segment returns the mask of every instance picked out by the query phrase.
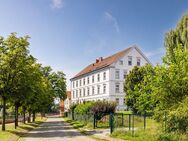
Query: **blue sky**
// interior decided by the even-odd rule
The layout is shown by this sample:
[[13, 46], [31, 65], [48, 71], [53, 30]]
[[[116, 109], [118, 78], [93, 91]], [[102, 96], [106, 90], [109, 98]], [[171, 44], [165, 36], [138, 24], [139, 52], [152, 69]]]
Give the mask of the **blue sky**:
[[0, 9], [0, 35], [5, 37], [12, 32], [17, 32], [19, 36], [28, 35], [31, 37], [30, 42], [30, 51], [38, 60], [45, 65], [50, 65], [55, 70], [63, 70], [67, 75], [67, 80], [84, 67], [93, 62], [97, 58], [101, 56], [105, 57], [132, 45], [136, 44], [143, 51], [153, 64], [160, 63], [161, 61], [161, 57], [164, 53], [163, 40], [164, 42], [164, 34], [172, 28], [174, 28], [181, 16], [188, 11], [188, 0], [15, 0], [1, 0]]

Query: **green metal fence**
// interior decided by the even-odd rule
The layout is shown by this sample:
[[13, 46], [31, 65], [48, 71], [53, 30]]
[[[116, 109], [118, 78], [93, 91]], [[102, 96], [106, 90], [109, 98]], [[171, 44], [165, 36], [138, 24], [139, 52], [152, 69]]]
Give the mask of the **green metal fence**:
[[133, 135], [135, 133], [133, 132], [139, 129], [146, 129], [147, 125], [147, 119], [151, 118], [150, 117], [145, 115], [132, 114], [118, 113], [102, 113], [94, 114], [94, 115], [89, 113], [84, 115], [72, 113], [70, 112], [71, 113], [67, 113], [67, 116], [73, 120], [76, 120], [81, 121], [86, 124], [88, 123], [92, 124], [94, 129], [101, 128], [110, 129], [111, 134], [114, 130], [120, 129], [132, 131]]

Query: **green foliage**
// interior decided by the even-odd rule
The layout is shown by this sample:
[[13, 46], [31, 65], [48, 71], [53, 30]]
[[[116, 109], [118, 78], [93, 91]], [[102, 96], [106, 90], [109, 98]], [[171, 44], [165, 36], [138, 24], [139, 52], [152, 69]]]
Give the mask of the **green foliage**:
[[172, 30], [170, 30], [167, 34], [166, 32], [165, 41], [166, 53], [164, 61], [164, 63], [168, 64], [175, 63], [176, 63], [176, 57], [174, 53], [174, 49], [178, 47], [180, 44], [183, 50], [184, 49], [188, 49], [188, 13], [184, 15], [179, 22], [176, 28]]
[[94, 102], [90, 101], [92, 102], [87, 102], [80, 104], [77, 106], [76, 106], [75, 110], [74, 110], [76, 114], [84, 114], [82, 115], [90, 113], [91, 107], [94, 107], [92, 106], [96, 103]]
[[124, 90], [126, 94], [126, 98], [125, 96], [127, 106], [132, 109], [133, 112], [138, 113], [152, 113], [153, 109], [155, 106], [155, 102], [152, 98], [152, 78], [155, 74], [154, 75], [154, 70], [152, 66], [151, 65], [147, 65], [142, 67], [137, 67], [137, 66], [132, 69], [129, 74], [125, 80], [124, 86]]
[[170, 133], [164, 132], [162, 132], [158, 134], [157, 137], [156, 141], [182, 141], [182, 140], [181, 136], [177, 134], [172, 132]]
[[75, 108], [80, 104], [75, 103], [77, 104], [74, 104], [70, 105], [70, 108], [71, 112], [74, 112]]
[[176, 47], [178, 48], [174, 49], [174, 54], [176, 58], [176, 63], [168, 65], [169, 66], [157, 66], [155, 70], [156, 75], [153, 80], [153, 89], [154, 97], [152, 97], [158, 101], [157, 107], [155, 110], [157, 115], [158, 113], [159, 117], [162, 113], [160, 113], [165, 111], [167, 112], [177, 108], [179, 106], [179, 102], [180, 102], [186, 97], [184, 96], [188, 96], [188, 50], [182, 50], [182, 48], [180, 47]]
[[62, 72], [50, 72], [53, 70], [49, 67], [44, 67], [40, 64], [36, 63], [36, 59], [30, 54], [29, 49], [29, 45], [28, 36], [22, 37], [18, 37], [16, 33], [12, 33], [5, 39], [0, 36], [0, 94], [3, 105], [3, 120], [2, 129], [5, 130], [5, 110], [7, 103], [12, 106], [15, 106], [15, 124], [16, 122], [16, 117], [18, 114], [18, 107], [22, 107], [23, 111], [34, 112], [32, 113], [39, 112], [45, 112], [48, 108], [48, 107], [52, 105], [55, 98], [61, 98], [66, 99], [66, 91], [65, 74]]
[[177, 108], [169, 112], [169, 114], [167, 120], [167, 127], [168, 131], [177, 131], [181, 133], [186, 133], [188, 128], [188, 106], [187, 108], [188, 102], [188, 95], [183, 101], [178, 103], [180, 105]]
[[112, 101], [96, 101], [92, 107], [91, 108], [91, 113], [95, 114], [96, 115], [96, 119], [99, 120], [106, 115], [112, 113], [114, 113], [116, 108], [116, 103]]
[[181, 136], [175, 133], [168, 133], [162, 132], [158, 129], [150, 129], [146, 130], [137, 130], [134, 132], [134, 136], [133, 137], [132, 131], [120, 130], [115, 130], [112, 134], [111, 136], [115, 138], [116, 138], [132, 141], [182, 141], [182, 140]]

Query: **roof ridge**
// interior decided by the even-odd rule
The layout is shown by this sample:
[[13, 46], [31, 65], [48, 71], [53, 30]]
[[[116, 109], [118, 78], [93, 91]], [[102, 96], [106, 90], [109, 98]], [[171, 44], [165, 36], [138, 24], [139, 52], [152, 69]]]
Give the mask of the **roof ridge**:
[[102, 61], [95, 63], [97, 62], [93, 63], [92, 63], [87, 66], [72, 78], [71, 79], [81, 76], [85, 74], [87, 74], [94, 71], [108, 66], [115, 62], [120, 58], [130, 49], [136, 47], [134, 44], [133, 46], [131, 46], [129, 47], [124, 49], [124, 50], [117, 52], [116, 53], [104, 58], [103, 60], [102, 58]]

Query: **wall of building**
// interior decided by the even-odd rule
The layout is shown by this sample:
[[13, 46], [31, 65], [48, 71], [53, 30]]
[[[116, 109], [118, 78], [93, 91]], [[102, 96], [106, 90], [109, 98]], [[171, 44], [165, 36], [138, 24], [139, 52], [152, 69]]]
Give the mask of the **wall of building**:
[[[124, 81], [126, 73], [128, 74], [133, 68], [135, 66], [137, 66], [137, 60], [139, 57], [140, 61], [140, 66], [143, 66], [149, 63], [134, 47], [133, 49], [129, 51], [126, 55], [113, 64], [112, 63], [112, 67], [110, 69], [110, 77], [109, 75], [110, 83], [109, 91], [110, 99], [114, 101], [117, 101], [120, 108], [125, 109], [126, 107], [124, 103], [125, 99], [125, 94], [123, 88], [124, 90]], [[128, 62], [128, 57], [132, 57], [132, 65], [129, 65]], [[116, 84], [119, 84], [119, 92], [116, 92]], [[120, 71], [119, 72], [119, 78], [116, 78], [116, 70]], [[123, 61], [123, 65], [122, 63]]]
[[[109, 68], [105, 68], [88, 74], [81, 77], [75, 79], [71, 81], [72, 101], [73, 103], [78, 102], [80, 102], [92, 100], [100, 100], [105, 99], [109, 97]], [[106, 91], [104, 92], [103, 88], [104, 84], [106, 87]], [[99, 94], [98, 91], [98, 85], [100, 88]], [[105, 80], [104, 77], [104, 73], [106, 73]], [[98, 82], [98, 74], [100, 79]], [[88, 87], [89, 89], [89, 96], [88, 93]], [[85, 90], [85, 97], [84, 94], [84, 88]], [[85, 80], [85, 86], [84, 83], [84, 78]], [[93, 91], [93, 86], [94, 88], [94, 94]], [[93, 80], [93, 76], [94, 78], [94, 83]], [[88, 77], [89, 79], [89, 84], [88, 81]], [[80, 83], [81, 81], [81, 85]], [[81, 95], [80, 93], [81, 91]], [[79, 84], [76, 84], [77, 83]]]

